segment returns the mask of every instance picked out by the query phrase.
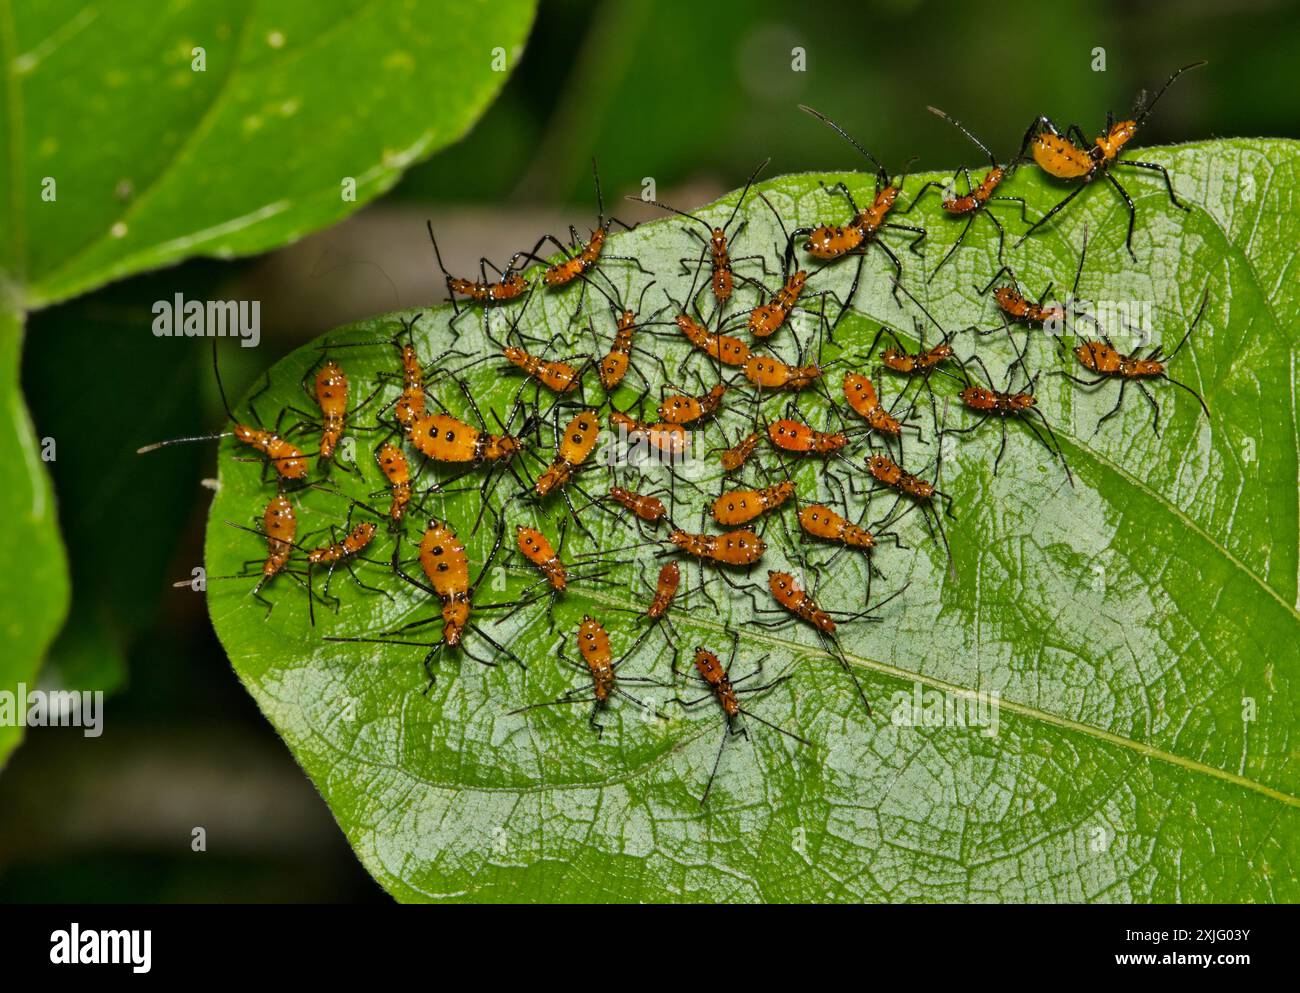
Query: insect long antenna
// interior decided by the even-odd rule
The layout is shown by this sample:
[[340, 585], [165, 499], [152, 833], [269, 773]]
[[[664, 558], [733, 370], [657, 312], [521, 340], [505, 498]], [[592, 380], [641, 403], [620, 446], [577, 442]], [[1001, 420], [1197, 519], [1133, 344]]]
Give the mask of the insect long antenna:
[[628, 195], [625, 199], [639, 203], [647, 202], [662, 209], [699, 223], [711, 235], [713, 230], [712, 226], [696, 215], [681, 209], [673, 207], [660, 201], [656, 200], [643, 201], [640, 196]]
[[144, 454], [165, 447], [177, 444], [204, 441], [217, 440], [232, 436], [232, 431], [214, 434], [182, 437], [153, 443], [142, 446], [137, 449], [137, 454]]
[[1198, 61], [1181, 67], [1171, 74], [1154, 96], [1148, 102], [1143, 100], [1139, 101], [1141, 112], [1137, 120], [1138, 125], [1143, 123], [1150, 114], [1156, 103], [1173, 82], [1186, 71], [1208, 64], [1206, 59]]
[[818, 119], [833, 129], [849, 142], [866, 158], [875, 166], [878, 176], [886, 186], [889, 185], [889, 177], [887, 172], [878, 160], [838, 124], [823, 114], [806, 105], [800, 104], [799, 109]]
[[214, 336], [212, 340], [212, 362], [215, 379], [223, 406], [231, 422], [238, 422], [229, 404], [223, 382], [220, 375], [217, 357], [217, 338]]
[[875, 613], [884, 607], [889, 603], [903, 594], [910, 585], [910, 581], [899, 589], [882, 600], [879, 600], [874, 606], [870, 606], [862, 613]]
[[1194, 390], [1189, 386], [1166, 375], [1165, 378], [1171, 384], [1179, 387], [1189, 393], [1196, 398], [1207, 417], [1209, 417], [1210, 413], [1209, 409], [1201, 395]]
[[704, 792], [700, 800], [701, 807], [707, 800], [719, 767], [723, 751], [728, 739], [733, 734], [729, 721], [724, 727], [724, 734], [719, 746], [713, 767]]
[[[1041, 410], [1034, 408], [1046, 431], [1051, 441], [1049, 449], [1054, 445], [1056, 456], [1061, 462], [1071, 487], [1074, 487], [1073, 475], [1065, 458], [1059, 442], [1050, 424]], [[1028, 423], [1029, 428], [1036, 433], [1032, 423]]]
[[1089, 229], [1086, 223], [1083, 227], [1082, 241], [1079, 260], [1074, 281], [1072, 286], [1070, 299], [1072, 303], [1077, 297], [1078, 287], [1085, 262], [1089, 236]]
[[812, 747], [812, 742], [799, 735], [782, 728], [744, 708], [739, 708], [739, 712], [748, 718], [754, 720], [807, 746]]
[[1186, 343], [1203, 316], [1208, 302], [1208, 297], [1209, 287], [1207, 285], [1197, 312], [1193, 320], [1182, 338], [1172, 352], [1166, 357], [1166, 361], [1171, 360]]
[[757, 177], [770, 162], [770, 156], [758, 165], [748, 179], [732, 212], [723, 230], [729, 229], [742, 206], [749, 190], [755, 181]]
[[357, 637], [325, 636], [322, 640], [332, 642], [375, 643], [405, 646], [422, 647], [431, 647], [442, 644], [442, 642], [421, 642], [388, 638], [370, 637]]
[[598, 223], [602, 229], [605, 227], [605, 218], [603, 212], [603, 200], [596, 159], [594, 155], [592, 161], [594, 182], [598, 206]]
[[946, 121], [955, 127], [980, 149], [988, 158], [993, 168], [998, 168], [998, 163], [988, 147], [972, 133], [959, 121], [934, 106], [927, 105], [927, 110]]
[[432, 226], [431, 220], [427, 220], [426, 223], [428, 233], [435, 253], [435, 257], [440, 270], [446, 278], [450, 281], [452, 277], [446, 268], [441, 257], [439, 248]]
[[948, 338], [949, 334], [924, 305], [894, 276], [892, 280], [895, 287], [902, 290], [903, 292], [945, 338]]

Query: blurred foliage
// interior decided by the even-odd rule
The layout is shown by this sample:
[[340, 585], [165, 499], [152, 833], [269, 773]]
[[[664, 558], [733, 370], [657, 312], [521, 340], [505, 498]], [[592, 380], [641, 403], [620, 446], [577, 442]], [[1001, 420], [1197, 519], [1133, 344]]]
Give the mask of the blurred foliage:
[[[988, 10], [951, 0], [789, 4], [771, 0], [714, 0], [703, 21], [694, 5], [615, 0], [595, 5], [569, 0], [544, 1], [525, 56], [502, 95], [464, 143], [409, 172], [394, 193], [399, 199], [494, 201], [505, 199], [591, 200], [590, 155], [597, 155], [608, 192], [637, 187], [643, 176], [654, 176], [661, 190], [700, 175], [715, 175], [720, 189], [738, 185], [762, 156], [774, 157], [766, 175], [863, 163], [838, 137], [794, 112], [804, 102], [836, 118], [893, 171], [917, 155], [916, 170], [979, 162], [979, 155], [960, 135], [923, 113], [930, 103], [961, 119], [1004, 160], [1016, 152], [1026, 127], [1040, 112], [1093, 133], [1103, 126], [1107, 109], [1125, 114], [1142, 88], [1153, 90], [1178, 66], [1206, 57], [1212, 65], [1180, 81], [1164, 98], [1141, 136], [1145, 145], [1223, 135], [1300, 136], [1300, 109], [1289, 82], [1300, 53], [1300, 6], [1280, 0], [1243, 4], [1128, 3], [1069, 0], [1047, 4], [1002, 4]], [[807, 71], [791, 72], [791, 49], [805, 48]], [[1106, 49], [1107, 71], [1091, 71], [1095, 47]]]
[[[923, 111], [929, 102], [961, 118], [1002, 158], [1013, 154], [1029, 121], [1040, 112], [1095, 132], [1109, 110], [1127, 111], [1139, 89], [1157, 87], [1173, 68], [1202, 57], [1212, 62], [1171, 89], [1143, 133], [1143, 145], [1224, 135], [1300, 137], [1300, 104], [1290, 78], [1300, 57], [1300, 7], [1291, 2], [1063, 2], [979, 7], [952, 2], [806, 3], [723, 0], [708, 4], [543, 0], [525, 54], [496, 103], [466, 139], [413, 170], [381, 202], [425, 210], [429, 204], [591, 204], [590, 156], [598, 155], [608, 203], [653, 175], [662, 194], [676, 184], [704, 179], [718, 191], [739, 185], [761, 157], [774, 156], [767, 173], [863, 166], [851, 148], [793, 108], [803, 101], [837, 118], [893, 170], [950, 167], [980, 159], [964, 138]], [[91, 618], [56, 645], [55, 661], [73, 672], [130, 673], [127, 689], [112, 700], [108, 721], [117, 729], [203, 726], [204, 746], [221, 756], [231, 735], [260, 735], [263, 763], [297, 767], [229, 669], [197, 595], [170, 589], [201, 557], [201, 525], [210, 498], [198, 481], [213, 471], [210, 451], [171, 452], [166, 464], [114, 466], [114, 451], [77, 457], [62, 447], [54, 472], [78, 599], [74, 616]], [[236, 281], [256, 263], [189, 263], [158, 277], [137, 278], [32, 317], [22, 376], [40, 435], [55, 433], [74, 416], [97, 446], [133, 447], [136, 439], [221, 422], [203, 346], [154, 350], [140, 317], [164, 287], [198, 293]], [[341, 899], [379, 892], [342, 842], [306, 869], [283, 849], [201, 864], [141, 844], [18, 856], [4, 846], [5, 828], [37, 836], [62, 817], [60, 795], [37, 785], [108, 763], [101, 749], [55, 749], [53, 733], [32, 736], [0, 779], [0, 899]], [[292, 322], [263, 328], [263, 347], [223, 352], [223, 373], [234, 394], [306, 336]], [[806, 48], [807, 72], [790, 73], [791, 48]], [[1091, 72], [1092, 48], [1107, 51], [1107, 72]], [[325, 805], [317, 800], [317, 817], [337, 834]], [[288, 829], [271, 819], [263, 828], [273, 838]], [[85, 327], [77, 341], [67, 345], [60, 332]], [[88, 349], [91, 334], [104, 359]]]

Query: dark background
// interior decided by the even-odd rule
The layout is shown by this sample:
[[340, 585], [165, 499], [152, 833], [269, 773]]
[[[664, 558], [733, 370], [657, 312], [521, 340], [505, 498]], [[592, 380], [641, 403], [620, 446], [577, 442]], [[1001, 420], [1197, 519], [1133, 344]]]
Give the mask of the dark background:
[[[170, 587], [199, 562], [208, 495], [199, 481], [214, 473], [212, 446], [186, 446], [143, 460], [132, 453], [143, 442], [212, 428], [221, 422], [204, 341], [155, 339], [149, 332], [151, 303], [174, 295], [262, 300], [262, 347], [222, 353], [228, 388], [236, 393], [281, 355], [326, 329], [364, 315], [441, 299], [422, 221], [435, 218], [452, 269], [532, 243], [538, 233], [593, 224], [590, 158], [597, 154], [609, 209], [634, 221], [651, 215], [620, 199], [653, 176], [660, 198], [688, 208], [741, 184], [759, 159], [773, 156], [767, 174], [863, 165], [838, 137], [794, 109], [807, 102], [840, 121], [893, 170], [980, 165], [980, 156], [962, 137], [923, 110], [932, 103], [960, 118], [1005, 161], [1037, 113], [1098, 132], [1108, 109], [1125, 114], [1139, 89], [1157, 87], [1174, 68], [1203, 57], [1211, 64], [1185, 76], [1163, 99], [1137, 144], [1236, 136], [1300, 136], [1300, 13], [1295, 4], [1257, 0], [1238, 2], [963, 4], [909, 0], [864, 4], [718, 0], [708, 3], [544, 1], [525, 54], [501, 97], [465, 141], [412, 170], [394, 191], [344, 224], [269, 256], [232, 263], [201, 261], [127, 281], [31, 318], [23, 383], [40, 434], [59, 440], [53, 472], [73, 573], [75, 604], [42, 682], [109, 690], [105, 736], [89, 743], [73, 728], [31, 732], [0, 777], [0, 899], [185, 901], [386, 900], [356, 861], [324, 804], [237, 681], [208, 623], [201, 595]], [[189, 834], [196, 824], [207, 828], [208, 852], [192, 855]], [[807, 72], [790, 71], [791, 48], [806, 50]], [[1091, 71], [1094, 47], [1106, 48], [1106, 72]]]

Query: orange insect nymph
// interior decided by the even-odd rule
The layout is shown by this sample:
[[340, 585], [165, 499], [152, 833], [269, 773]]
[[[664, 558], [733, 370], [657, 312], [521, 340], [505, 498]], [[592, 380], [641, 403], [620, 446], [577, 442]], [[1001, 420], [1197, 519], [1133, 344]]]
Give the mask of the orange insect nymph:
[[611, 426], [622, 432], [629, 443], [644, 441], [657, 450], [673, 456], [681, 455], [689, 449], [690, 433], [683, 425], [664, 422], [656, 423], [648, 423], [642, 422], [621, 411], [613, 410], [610, 415]]
[[566, 427], [557, 447], [557, 457], [539, 477], [534, 488], [538, 497], [545, 497], [554, 490], [565, 485], [572, 476], [573, 470], [586, 461], [594, 450], [599, 432], [599, 415], [595, 410], [587, 409], [575, 416]]
[[529, 527], [517, 526], [517, 543], [522, 554], [539, 569], [552, 588], [558, 591], [566, 590], [567, 583], [567, 571], [547, 538], [539, 530]]
[[715, 654], [701, 647], [697, 647], [694, 658], [694, 663], [698, 672], [712, 690], [720, 706], [729, 719], [734, 718], [740, 714], [740, 704], [734, 688], [723, 664]]
[[452, 529], [447, 524], [431, 519], [421, 539], [419, 550], [419, 562], [430, 586], [441, 600], [444, 623], [443, 639], [450, 648], [459, 644], [470, 615], [469, 582], [469, 567], [465, 549]]
[[755, 433], [747, 436], [734, 446], [723, 450], [720, 460], [725, 472], [732, 472], [742, 467], [756, 449], [761, 439], [761, 435]]
[[322, 413], [322, 430], [319, 452], [320, 458], [330, 460], [343, 433], [348, 397], [348, 379], [338, 364], [332, 360], [326, 360], [316, 374], [314, 386], [316, 399]]
[[785, 451], [800, 453], [829, 454], [845, 447], [848, 443], [847, 435], [842, 432], [827, 433], [818, 431], [798, 421], [786, 417], [770, 423], [767, 429], [769, 438], [775, 446]]
[[652, 619], [660, 619], [666, 615], [675, 597], [680, 584], [680, 569], [676, 562], [669, 562], [662, 567], [657, 578], [655, 593], [651, 604], [645, 615]]
[[833, 541], [853, 548], [869, 550], [876, 546], [875, 537], [869, 530], [847, 520], [831, 508], [818, 504], [813, 504], [800, 508], [798, 516], [800, 526], [807, 533], [822, 540]]
[[578, 629], [577, 638], [579, 650], [592, 676], [595, 699], [603, 705], [614, 690], [615, 676], [609, 637], [607, 632], [599, 622], [589, 616], [584, 616]]
[[705, 559], [728, 565], [748, 565], [758, 561], [766, 551], [766, 542], [751, 530], [745, 529], [733, 531], [720, 535], [710, 535], [692, 534], [678, 529], [671, 533], [668, 540], [685, 552], [697, 558]]
[[316, 565], [336, 563], [360, 553], [372, 541], [377, 529], [373, 523], [366, 522], [357, 525], [340, 541], [310, 551], [307, 557], [309, 564]]
[[395, 522], [401, 521], [411, 500], [412, 490], [408, 460], [400, 447], [389, 442], [385, 442], [376, 453], [376, 461], [389, 483], [391, 493], [390, 518]]
[[260, 452], [268, 458], [280, 478], [291, 481], [305, 479], [309, 472], [309, 462], [302, 451], [274, 432], [240, 423], [234, 426], [232, 433], [236, 440]]
[[777, 571], [769, 571], [769, 586], [775, 600], [783, 608], [797, 617], [811, 624], [819, 631], [825, 634], [835, 634], [836, 624], [830, 615], [815, 603], [810, 595], [799, 586], [791, 574]]
[[782, 327], [806, 285], [808, 274], [802, 270], [792, 273], [769, 303], [753, 308], [748, 321], [748, 329], [755, 337], [764, 338], [770, 336]]
[[734, 526], [747, 523], [766, 512], [780, 507], [794, 494], [795, 486], [791, 480], [756, 490], [745, 490], [725, 492], [716, 499], [712, 507], [712, 515], [717, 523], [724, 526]]
[[880, 402], [874, 386], [869, 377], [856, 372], [845, 372], [843, 384], [843, 393], [851, 409], [866, 420], [872, 429], [880, 433], [897, 436], [901, 433], [902, 423], [890, 414]]
[[661, 403], [658, 409], [660, 419], [668, 423], [687, 425], [717, 412], [728, 389], [727, 384], [719, 383], [711, 388], [707, 393], [700, 397], [681, 395], [670, 396]]
[[297, 530], [296, 514], [290, 501], [282, 494], [278, 494], [269, 501], [264, 513], [263, 520], [265, 533], [267, 537], [268, 555], [263, 566], [263, 583], [284, 569], [289, 560]]
[[642, 520], [653, 523], [664, 518], [667, 512], [663, 502], [656, 497], [639, 494], [623, 487], [613, 486], [609, 491], [610, 498]]

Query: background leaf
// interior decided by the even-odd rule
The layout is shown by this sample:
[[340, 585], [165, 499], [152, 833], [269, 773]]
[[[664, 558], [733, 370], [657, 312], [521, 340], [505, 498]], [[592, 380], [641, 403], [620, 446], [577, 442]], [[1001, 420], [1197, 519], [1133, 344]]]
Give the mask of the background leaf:
[[[8, 362], [0, 395], [15, 412], [4, 443], [16, 452], [29, 449], [30, 429], [17, 384], [22, 313], [76, 296], [113, 280], [199, 255], [229, 258], [281, 245], [338, 220], [392, 186], [407, 166], [462, 136], [499, 90], [522, 49], [535, 6], [530, 0], [478, 5], [384, 1], [328, 5], [238, 2], [172, 5], [165, 10], [57, 0], [47, 4], [0, 4], [0, 206], [0, 295], [12, 311], [0, 329]], [[151, 600], [136, 589], [109, 610], [93, 588], [106, 573], [87, 557], [78, 571], [79, 603], [95, 603], [66, 634], [52, 679], [81, 688], [112, 687], [122, 676], [120, 633]], [[24, 599], [49, 590], [49, 607], [30, 613], [15, 673], [30, 679], [67, 605], [67, 567], [55, 527], [52, 495], [30, 549], [21, 530], [3, 570], [17, 581], [37, 555], [51, 582], [25, 587]], [[64, 455], [77, 463], [69, 472], [121, 477], [122, 462], [107, 465], [105, 448], [74, 450], [90, 433], [61, 435]], [[32, 478], [15, 481], [14, 494], [51, 494], [38, 464], [17, 460]], [[130, 557], [137, 577], [156, 579], [165, 563], [146, 553]], [[51, 404], [54, 421], [90, 398], [83, 392]], [[67, 380], [72, 340], [56, 357]], [[102, 519], [85, 547], [101, 551]], [[77, 507], [73, 539], [84, 537], [82, 507]], [[107, 359], [92, 372], [105, 378], [115, 366]], [[147, 319], [124, 332], [144, 336]], [[342, 196], [347, 178], [355, 180], [355, 195]], [[171, 520], [183, 509], [173, 500]]]
[[[388, 573], [391, 538], [383, 537], [358, 575], [392, 593], [392, 603], [333, 576], [341, 608], [308, 625], [304, 591], [281, 578], [270, 616], [247, 594], [252, 581], [213, 581], [208, 594], [213, 623], [245, 684], [324, 795], [368, 870], [398, 899], [837, 900], [1295, 900], [1297, 812], [1293, 682], [1297, 652], [1297, 448], [1293, 335], [1296, 143], [1236, 140], [1145, 150], [1169, 166], [1193, 211], [1182, 215], [1146, 177], [1125, 178], [1139, 207], [1136, 266], [1122, 249], [1126, 213], [1111, 189], [1099, 185], [1012, 257], [1027, 290], [1071, 282], [1084, 223], [1093, 234], [1080, 292], [1087, 299], [1153, 304], [1153, 328], [1169, 348], [1182, 336], [1207, 285], [1211, 296], [1203, 323], [1171, 368], [1211, 405], [1208, 421], [1190, 396], [1157, 382], [1164, 434], [1150, 432], [1151, 410], [1137, 393], [1096, 435], [1093, 427], [1114, 401], [1114, 386], [1089, 394], [1046, 374], [1037, 391], [1076, 477], [1071, 488], [1054, 458], [1016, 425], [996, 477], [997, 425], [963, 437], [942, 467], [957, 519], [945, 521], [955, 570], [916, 513], [897, 525], [904, 547], [879, 551], [877, 593], [907, 588], [878, 618], [843, 628], [842, 645], [877, 709], [868, 720], [844, 674], [805, 628], [758, 629], [748, 599], [715, 582], [716, 607], [699, 597], [675, 616], [684, 658], [697, 642], [725, 653], [728, 627], [741, 631], [737, 675], [770, 653], [765, 672], [792, 680], [749, 704], [756, 713], [813, 741], [801, 749], [761, 725], [728, 745], [708, 806], [698, 804], [723, 726], [711, 704], [657, 723], [624, 702], [611, 708], [598, 741], [576, 706], [507, 717], [508, 709], [553, 698], [583, 679], [554, 660], [584, 612], [602, 618], [621, 653], [641, 627], [617, 607], [645, 607], [646, 568], [614, 561], [617, 586], [574, 588], [558, 603], [553, 633], [540, 604], [490, 627], [532, 664], [527, 673], [446, 656], [428, 697], [417, 648], [323, 643], [322, 635], [371, 636], [437, 612]], [[921, 280], [959, 230], [931, 202], [916, 214], [932, 231], [926, 264], [902, 251], [909, 286], [946, 328], [996, 324], [991, 301], [974, 292], [997, 267], [992, 226], [982, 222], [933, 284]], [[209, 573], [229, 574], [263, 553], [261, 540], [223, 524], [259, 515], [270, 491], [227, 443], [208, 533]], [[916, 308], [894, 304], [881, 255], [872, 253], [851, 315], [835, 335], [858, 365], [883, 321], [909, 329]], [[1001, 693], [999, 728], [899, 726], [899, 702], [929, 691]], [[789, 226], [840, 218], [845, 204], [820, 188], [845, 178], [860, 201], [871, 194], [868, 176], [785, 176], [762, 186]], [[697, 250], [672, 219], [617, 237], [610, 251], [639, 258], [680, 299], [689, 281], [676, 260]], [[446, 308], [424, 317], [417, 341], [428, 363], [452, 367], [487, 347], [474, 314], [448, 333]], [[835, 610], [861, 607], [867, 573], [846, 554], [824, 573], [818, 599]], [[321, 353], [308, 347], [276, 366], [260, 409], [302, 403], [299, 382]], [[430, 498], [428, 511], [453, 521], [479, 562], [491, 541], [488, 526], [468, 537], [479, 499], [474, 492]], [[535, 302], [522, 327], [540, 336], [568, 326], [578, 288]], [[300, 495], [300, 535], [342, 521], [347, 503], [314, 489]], [[506, 415], [517, 381], [480, 365], [468, 377], [481, 403]], [[341, 351], [358, 390], [395, 366], [390, 348]], [[780, 235], [762, 202], [749, 200], [743, 249], [771, 255]], [[514, 554], [485, 583], [479, 600], [507, 600], [534, 578]], [[357, 439], [360, 480], [336, 471], [332, 481], [362, 499], [383, 488], [365, 437]], [[753, 582], [807, 548], [789, 541], [794, 511], [787, 506]], [[627, 523], [591, 509], [584, 516], [605, 548], [638, 540]], [[600, 300], [553, 350], [589, 352], [588, 316], [608, 340], [608, 319]], [[655, 633], [626, 669], [669, 680], [665, 642]], [[959, 338], [999, 375], [1012, 357], [1005, 336]], [[1012, 184], [1040, 212], [1065, 192], [1025, 169]], [[390, 317], [331, 333], [328, 341], [380, 341], [397, 328]], [[669, 337], [650, 345], [693, 390], [687, 349]], [[1058, 368], [1052, 342], [1030, 335], [1030, 369]], [[845, 293], [852, 271], [842, 263], [813, 278], [813, 287]], [[532, 518], [555, 534], [554, 509], [512, 504], [509, 523]], [[676, 483], [677, 518], [694, 523], [701, 498]], [[825, 484], [819, 463], [795, 472], [806, 501]], [[630, 295], [646, 278], [610, 261], [603, 268]], [[908, 447], [908, 466], [933, 458], [934, 431], [924, 426], [928, 444]], [[799, 406], [813, 425], [834, 424], [811, 394]], [[817, 323], [803, 314], [795, 329], [807, 341]], [[790, 330], [771, 346], [793, 360]], [[444, 382], [439, 396], [456, 410], [464, 404]], [[724, 218], [735, 195], [704, 211]], [[947, 426], [970, 423], [954, 408]]]
[[[21, 275], [29, 307], [62, 299], [115, 278], [198, 254], [226, 257], [260, 251], [334, 222], [392, 185], [407, 165], [458, 138], [481, 113], [507, 76], [492, 69], [493, 48], [502, 47], [512, 65], [530, 27], [533, 4], [525, 0], [477, 5], [382, 2], [323, 5], [239, 3], [176, 6], [166, 18], [142, 7], [132, 13], [77, 1], [12, 7], [8, 35], [10, 120], [5, 139], [15, 151], [5, 268]], [[39, 201], [40, 181], [48, 175], [58, 180], [59, 207]], [[356, 202], [341, 197], [344, 177], [356, 179]], [[86, 141], [99, 142], [95, 158], [75, 154]], [[193, 71], [196, 47], [205, 49], [206, 71]]]
[[[0, 569], [0, 628], [7, 645], [0, 663], [0, 687], [11, 690], [22, 682], [32, 687], [45, 650], [65, 615], [69, 598], [68, 581], [62, 546], [59, 538], [54, 498], [47, 475], [42, 471], [42, 445], [35, 433], [17, 388], [22, 316], [5, 307], [0, 295], [0, 396], [4, 401], [4, 425], [0, 430], [0, 509], [9, 523], [0, 539], [0, 560], [11, 567]], [[7, 723], [0, 727], [0, 764], [21, 738], [21, 729]]]

